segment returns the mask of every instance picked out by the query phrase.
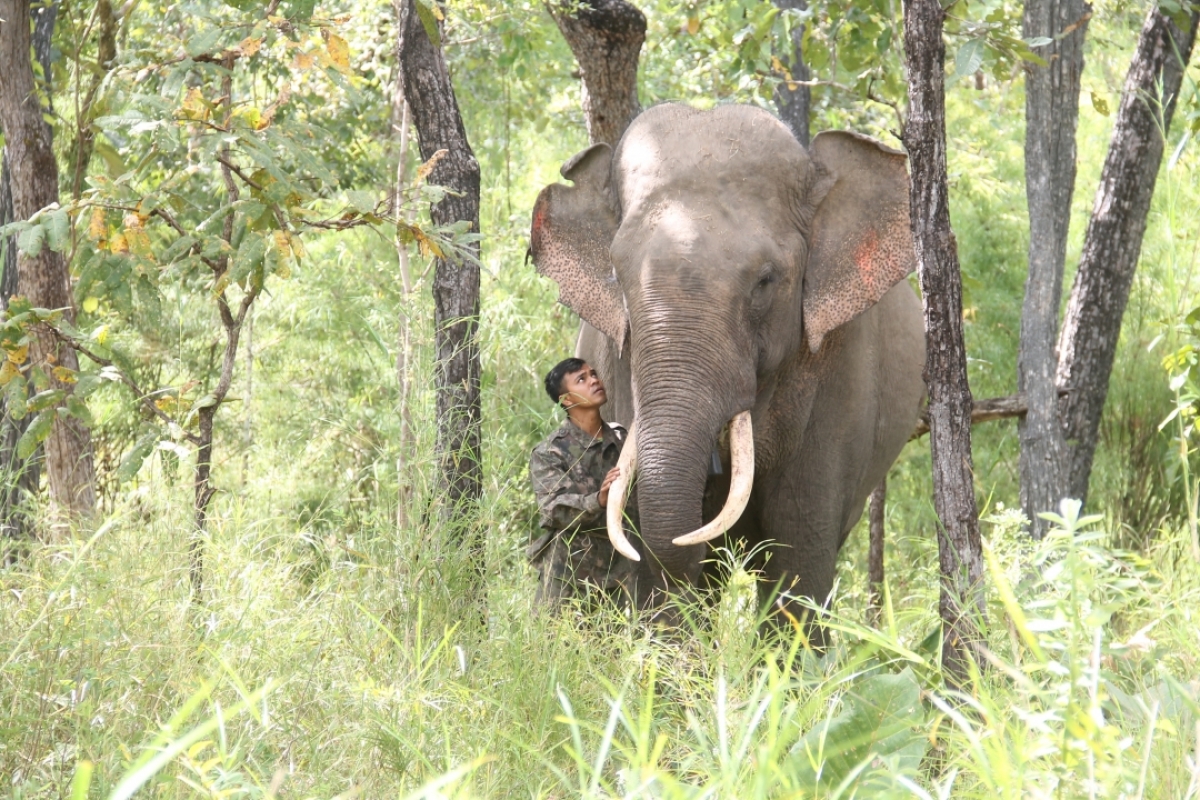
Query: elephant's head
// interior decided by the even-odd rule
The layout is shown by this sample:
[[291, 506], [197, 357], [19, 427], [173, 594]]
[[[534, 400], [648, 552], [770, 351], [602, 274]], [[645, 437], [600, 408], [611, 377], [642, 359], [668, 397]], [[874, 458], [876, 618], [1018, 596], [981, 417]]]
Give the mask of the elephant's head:
[[799, 360], [819, 359], [823, 341], [833, 331], [871, 306], [916, 266], [908, 217], [908, 182], [904, 155], [865, 137], [840, 131], [819, 134], [808, 151], [769, 113], [749, 106], [725, 106], [704, 112], [675, 104], [651, 108], [633, 121], [615, 151], [596, 144], [565, 163], [561, 174], [576, 185], [551, 184], [537, 198], [530, 246], [538, 270], [559, 282], [562, 301], [628, 352], [632, 366], [642, 535], [665, 572], [682, 579], [695, 577], [697, 551], [672, 542], [702, 526], [702, 500], [714, 443], [732, 417], [755, 408], [757, 395]]

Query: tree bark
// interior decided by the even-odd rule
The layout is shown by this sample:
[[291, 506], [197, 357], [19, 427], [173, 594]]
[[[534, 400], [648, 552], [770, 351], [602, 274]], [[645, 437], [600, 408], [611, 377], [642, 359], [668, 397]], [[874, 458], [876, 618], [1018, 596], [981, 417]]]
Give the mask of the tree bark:
[[956, 244], [950, 225], [947, 182], [944, 85], [945, 77], [944, 14], [939, 0], [904, 0], [904, 24], [909, 106], [903, 139], [911, 161], [910, 213], [924, 307], [926, 342], [926, 381], [929, 392], [929, 411], [935, 509], [939, 519], [939, 559], [941, 575], [939, 610], [943, 628], [942, 666], [949, 681], [960, 684], [967, 678], [970, 648], [980, 637], [977, 624], [984, 612], [981, 589], [983, 570], [971, 450], [971, 393], [968, 385], [962, 327], [962, 286]]
[[[789, 127], [800, 142], [807, 147], [810, 140], [809, 118], [811, 107], [811, 88], [806, 85], [796, 85], [794, 89], [789, 87], [787, 76], [782, 76], [782, 80], [774, 87], [773, 98], [779, 116]], [[804, 25], [797, 25], [792, 29], [790, 53], [775, 53], [793, 80], [801, 82], [810, 80], [810, 73], [803, 59], [803, 47]], [[783, 10], [796, 10], [803, 11], [807, 9], [807, 0], [774, 0], [776, 6]]]
[[1200, 9], [1192, 9], [1187, 30], [1182, 30], [1154, 4], [1146, 18], [1127, 77], [1087, 231], [1059, 342], [1058, 387], [1068, 390], [1060, 409], [1066, 439], [1070, 444], [1069, 495], [1086, 501], [1091, 468], [1122, 320], [1139, 255], [1149, 208], [1184, 71], [1191, 56]]
[[646, 17], [637, 7], [623, 0], [582, 0], [568, 3], [551, 2], [546, 5], [578, 62], [582, 86], [582, 100], [590, 142], [616, 145], [627, 126], [640, 112], [637, 90], [639, 54], [646, 34]]
[[[0, 125], [4, 132], [11, 170], [9, 175], [15, 219], [29, 219], [34, 213], [58, 201], [58, 171], [51, 144], [51, 130], [44, 120], [35, 87], [30, 57], [30, 0], [0, 0], [0, 76]], [[63, 415], [58, 418], [44, 443], [45, 461], [52, 504], [74, 519], [90, 516], [95, 506], [94, 474], [90, 433], [77, 419]], [[45, 246], [37, 256], [18, 254], [18, 293], [28, 298], [34, 306], [63, 310], [67, 321], [75, 321], [69, 274], [62, 255]], [[53, 364], [78, 370], [76, 353], [45, 331], [39, 332], [30, 350], [32, 365], [43, 368], [49, 377]], [[70, 386], [51, 378], [52, 386], [70, 391]]]
[[1022, 312], [1018, 368], [1018, 391], [1027, 397], [1028, 413], [1017, 423], [1020, 446], [1020, 490], [1022, 506], [1030, 522], [1030, 534], [1041, 540], [1049, 525], [1037, 515], [1056, 509], [1067, 488], [1067, 445], [1059, 419], [1054, 377], [1057, 365], [1056, 344], [1066, 250], [1076, 169], [1076, 135], [1085, 33], [1090, 11], [1084, 0], [1027, 0], [1024, 6], [1023, 33], [1026, 38], [1047, 37], [1054, 41], [1034, 50], [1048, 65], [1026, 64], [1026, 127], [1025, 172], [1029, 226], [1028, 275]]
[[[473, 242], [437, 261], [434, 278], [437, 418], [437, 443], [442, 487], [449, 502], [447, 509], [453, 515], [479, 500], [482, 493], [479, 320], [480, 306], [479, 243]], [[439, 227], [465, 221], [472, 232], [479, 232], [480, 170], [465, 133], [446, 64], [440, 49], [433, 45], [418, 15], [414, 0], [404, 0], [400, 7], [398, 55], [405, 97], [409, 105], [422, 159], [428, 160], [441, 150], [447, 151], [428, 177], [431, 184], [444, 186], [453, 191], [431, 208], [431, 217]]]
[[[17, 457], [17, 443], [28, 426], [29, 418], [15, 419], [8, 412], [6, 396], [0, 394], [0, 539], [25, 540], [32, 538], [35, 525], [25, 505], [26, 500], [36, 495], [40, 481], [41, 448], [37, 450], [28, 458], [23, 460]], [[6, 314], [9, 300], [16, 292], [18, 272], [16, 237], [9, 237], [0, 241], [0, 248], [3, 252], [3, 271], [0, 280], [0, 307]], [[14, 220], [8, 174], [7, 151], [0, 148], [0, 227]]]

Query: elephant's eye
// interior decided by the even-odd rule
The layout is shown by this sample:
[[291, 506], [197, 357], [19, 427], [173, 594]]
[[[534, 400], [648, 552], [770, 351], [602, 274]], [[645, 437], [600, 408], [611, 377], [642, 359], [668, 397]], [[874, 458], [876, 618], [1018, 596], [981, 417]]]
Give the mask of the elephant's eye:
[[755, 288], [757, 290], [763, 290], [777, 280], [776, 273], [772, 265], [767, 264], [760, 270], [758, 279]]

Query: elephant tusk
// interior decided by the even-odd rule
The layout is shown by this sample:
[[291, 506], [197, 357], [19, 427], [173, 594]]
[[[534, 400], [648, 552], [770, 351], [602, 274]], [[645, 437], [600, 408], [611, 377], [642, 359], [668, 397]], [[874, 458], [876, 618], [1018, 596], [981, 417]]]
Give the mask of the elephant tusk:
[[731, 420], [730, 440], [732, 472], [729, 494], [724, 507], [718, 516], [698, 530], [674, 539], [674, 544], [682, 546], [691, 545], [709, 541], [725, 533], [741, 516], [749, 500], [754, 479], [754, 453], [753, 430], [750, 411], [742, 411]]
[[620, 470], [620, 474], [609, 487], [609, 502], [607, 506], [607, 530], [612, 545], [619, 553], [633, 561], [641, 561], [640, 555], [624, 534], [623, 519], [629, 485], [636, 469], [637, 456], [636, 421], [631, 426], [617, 466]]

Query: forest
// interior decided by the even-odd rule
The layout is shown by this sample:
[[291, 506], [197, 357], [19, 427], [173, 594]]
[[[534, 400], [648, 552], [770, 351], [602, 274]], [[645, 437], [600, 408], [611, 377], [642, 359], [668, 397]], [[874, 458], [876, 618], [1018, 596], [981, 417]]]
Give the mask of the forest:
[[[0, 0], [0, 674], [0, 793], [39, 798], [1200, 798], [1200, 229], [1200, 72], [1192, 55], [1200, 8], [1193, 0], [635, 0], [359, 0]], [[540, 532], [529, 455], [565, 418], [542, 388], [547, 370], [576, 351], [581, 318], [552, 268], [537, 206], [588, 186], [590, 163], [671, 103], [778, 116], [817, 163], [837, 143], [872, 141], [907, 165], [904, 236], [912, 264], [891, 281], [922, 300], [928, 406], [840, 550], [828, 596], [759, 604], [779, 543], [717, 538], [703, 562], [721, 580], [669, 598], [673, 623], [614, 604], [572, 604], [548, 614], [525, 548]]]

